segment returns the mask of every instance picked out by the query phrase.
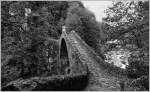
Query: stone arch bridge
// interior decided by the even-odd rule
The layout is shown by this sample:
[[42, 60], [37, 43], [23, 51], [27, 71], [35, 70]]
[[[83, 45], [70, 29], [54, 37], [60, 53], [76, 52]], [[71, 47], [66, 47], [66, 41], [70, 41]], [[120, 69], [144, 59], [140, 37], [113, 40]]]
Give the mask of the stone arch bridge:
[[[63, 29], [62, 34], [59, 40], [59, 58], [57, 63], [57, 67], [58, 75], [44, 78], [34, 77], [36, 78], [32, 78], [28, 81], [32, 81], [30, 85], [35, 83], [36, 81], [36, 86], [28, 88], [17, 86], [20, 85], [25, 85], [18, 82], [16, 84], [13, 82], [9, 84], [1, 90], [10, 90], [10, 88], [14, 88], [14, 90], [43, 90], [41, 91], [48, 90], [58, 90], [56, 91], [63, 90], [92, 90], [97, 91], [95, 90], [101, 91], [105, 91], [103, 90], [110, 91], [108, 90], [114, 91], [121, 90], [125, 90], [125, 82], [122, 81], [127, 80], [127, 78], [124, 70], [120, 68], [114, 66], [106, 62], [99, 56], [95, 53], [93, 49], [86, 44], [75, 31], [71, 31], [68, 35], [65, 30], [66, 29]], [[17, 80], [20, 81], [24, 81], [22, 80]]]
[[[78, 75], [79, 74], [88, 76], [88, 85], [86, 85], [85, 90], [93, 89], [91, 88], [94, 86], [100, 86], [98, 87], [102, 90], [122, 90], [120, 84], [122, 81], [127, 79], [126, 75], [124, 70], [118, 67], [116, 67], [106, 62], [104, 62], [103, 58], [97, 55], [94, 50], [85, 43], [75, 31], [71, 31], [68, 35], [65, 30], [66, 29], [63, 29], [62, 34], [59, 40], [59, 54], [58, 67], [58, 71], [60, 75], [67, 74], [73, 75], [76, 74]], [[64, 57], [66, 57], [66, 60], [64, 60]]]

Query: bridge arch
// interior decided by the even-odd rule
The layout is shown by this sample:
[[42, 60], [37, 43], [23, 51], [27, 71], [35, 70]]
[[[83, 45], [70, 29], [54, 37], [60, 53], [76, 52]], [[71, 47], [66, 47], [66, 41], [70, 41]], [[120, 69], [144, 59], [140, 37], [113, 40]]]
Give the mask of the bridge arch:
[[66, 74], [70, 74], [71, 72], [71, 67], [70, 69], [71, 65], [71, 61], [70, 63], [71, 59], [71, 51], [68, 45], [69, 45], [67, 41], [66, 40], [65, 36], [63, 35], [62, 35], [59, 41], [59, 58], [58, 62], [59, 68], [59, 74], [63, 74], [62, 75]]

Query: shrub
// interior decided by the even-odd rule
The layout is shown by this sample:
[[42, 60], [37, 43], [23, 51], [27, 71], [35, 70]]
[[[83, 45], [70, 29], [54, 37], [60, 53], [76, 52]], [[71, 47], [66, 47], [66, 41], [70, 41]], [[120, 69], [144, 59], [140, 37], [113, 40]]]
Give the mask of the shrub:
[[143, 86], [147, 91], [149, 88], [149, 82], [148, 84], [149, 80], [149, 62], [148, 57], [149, 55], [147, 51], [144, 51], [144, 49], [138, 49], [138, 50], [133, 52], [129, 58], [129, 66], [127, 68], [127, 74], [129, 78], [133, 78], [134, 79], [131, 84], [133, 84], [134, 87], [135, 85], [138, 89], [136, 90], [141, 90], [143, 89], [144, 91]]

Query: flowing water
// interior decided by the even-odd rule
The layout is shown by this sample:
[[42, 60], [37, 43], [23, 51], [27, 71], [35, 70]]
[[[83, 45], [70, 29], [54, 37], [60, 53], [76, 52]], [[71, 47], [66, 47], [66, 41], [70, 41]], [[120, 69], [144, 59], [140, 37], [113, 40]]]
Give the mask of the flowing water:
[[122, 49], [117, 49], [110, 51], [109, 51], [105, 54], [106, 58], [105, 61], [115, 65], [121, 68], [126, 69], [126, 67], [128, 64], [128, 59], [130, 56], [131, 52], [129, 50], [125, 49], [124, 49], [120, 48]]

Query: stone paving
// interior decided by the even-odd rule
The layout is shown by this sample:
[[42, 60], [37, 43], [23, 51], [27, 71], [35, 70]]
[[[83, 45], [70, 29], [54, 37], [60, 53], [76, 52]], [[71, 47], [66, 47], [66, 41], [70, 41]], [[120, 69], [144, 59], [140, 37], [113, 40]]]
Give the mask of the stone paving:
[[[89, 84], [85, 90], [92, 90], [90, 91], [95, 90], [95, 91], [98, 90], [100, 91], [105, 90], [109, 90], [107, 91], [111, 90], [113, 91], [120, 90], [120, 86], [119, 81], [121, 80], [116, 77], [112, 76], [109, 75], [109, 73], [105, 73], [105, 71], [98, 62], [103, 62], [101, 61], [95, 61], [98, 60], [94, 57], [92, 57], [92, 53], [93, 54], [95, 55], [94, 51], [91, 51], [90, 47], [86, 47], [89, 46], [80, 39], [82, 38], [79, 38], [75, 32], [72, 32], [69, 36], [70, 41], [75, 48], [78, 49], [79, 52], [78, 53], [80, 54], [80, 58], [81, 58], [83, 63], [87, 64], [89, 70], [91, 74], [90, 76], [91, 76]], [[101, 60], [103, 59], [98, 59]]]

